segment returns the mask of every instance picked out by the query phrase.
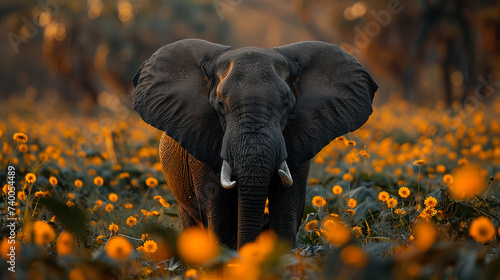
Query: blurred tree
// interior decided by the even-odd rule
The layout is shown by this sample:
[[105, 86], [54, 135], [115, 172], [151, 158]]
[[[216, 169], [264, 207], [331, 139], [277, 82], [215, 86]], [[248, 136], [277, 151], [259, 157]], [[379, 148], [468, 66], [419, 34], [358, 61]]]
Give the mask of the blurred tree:
[[[379, 76], [389, 75], [397, 81], [404, 93], [404, 97], [416, 101], [435, 97], [436, 88], [441, 88], [447, 105], [451, 106], [454, 101], [460, 101], [463, 105], [471, 95], [482, 101], [492, 96], [498, 83], [494, 81], [500, 78], [500, 68], [498, 62], [500, 58], [500, 0], [465, 1], [427, 0], [412, 1], [400, 0], [376, 0], [368, 2], [351, 0], [332, 2], [320, 0], [299, 0], [301, 9], [298, 11], [302, 18], [311, 18], [303, 15], [316, 5], [330, 8], [332, 29], [338, 33], [343, 42], [338, 42], [339, 45], [355, 55], [364, 55], [371, 61], [370, 65]], [[353, 44], [347, 43], [353, 39]]]
[[[115, 0], [111, 1], [91, 0], [48, 0], [35, 3], [27, 1], [13, 2], [0, 5], [0, 22], [5, 21], [8, 27], [4, 29], [9, 40], [0, 43], [0, 48], [7, 50], [2, 54], [9, 61], [8, 66], [16, 68], [17, 76], [25, 76], [25, 78], [12, 77], [20, 83], [2, 85], [4, 95], [13, 91], [19, 91], [19, 85], [26, 87], [33, 85], [40, 89], [53, 87], [63, 91], [64, 97], [76, 99], [83, 93], [92, 104], [96, 103], [100, 92], [104, 91], [127, 94], [132, 90], [131, 78], [142, 62], [162, 45], [184, 38], [195, 37], [224, 43], [229, 41], [229, 29], [226, 22], [220, 21], [211, 3], [187, 0], [154, 1], [138, 0]], [[42, 62], [34, 62], [33, 57], [45, 57]], [[7, 74], [11, 69], [0, 67], [0, 71]]]

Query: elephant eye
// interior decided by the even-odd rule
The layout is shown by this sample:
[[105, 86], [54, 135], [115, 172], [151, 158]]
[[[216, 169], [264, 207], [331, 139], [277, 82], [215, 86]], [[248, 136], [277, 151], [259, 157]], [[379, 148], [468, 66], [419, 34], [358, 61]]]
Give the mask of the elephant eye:
[[225, 105], [223, 101], [221, 99], [218, 103], [219, 109], [220, 107], [221, 112], [225, 113]]
[[288, 101], [285, 101], [282, 106], [284, 108], [288, 107], [289, 103]]

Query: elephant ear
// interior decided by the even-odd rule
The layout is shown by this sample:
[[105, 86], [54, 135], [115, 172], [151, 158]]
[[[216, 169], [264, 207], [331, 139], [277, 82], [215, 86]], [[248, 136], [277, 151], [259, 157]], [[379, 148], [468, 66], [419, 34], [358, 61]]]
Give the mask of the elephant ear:
[[287, 147], [288, 156], [287, 161], [291, 166], [297, 166], [311, 159], [325, 146], [334, 139], [339, 136], [357, 129], [367, 121], [372, 112], [372, 102], [374, 94], [378, 87], [368, 72], [350, 55], [336, 45], [322, 42], [301, 42], [275, 48], [275, 50], [287, 58], [289, 62], [289, 66], [294, 83], [296, 98], [296, 103], [284, 131], [284, 135]]
[[207, 72], [212, 62], [221, 54], [229, 49], [230, 47], [195, 39], [186, 39], [165, 46], [156, 51], [149, 59], [144, 62], [134, 77], [133, 82], [136, 89], [134, 95], [134, 108], [140, 115], [145, 122], [163, 131], [196, 158], [206, 163], [219, 167], [222, 163], [220, 155], [223, 133], [216, 113], [209, 104], [208, 96], [210, 76]]

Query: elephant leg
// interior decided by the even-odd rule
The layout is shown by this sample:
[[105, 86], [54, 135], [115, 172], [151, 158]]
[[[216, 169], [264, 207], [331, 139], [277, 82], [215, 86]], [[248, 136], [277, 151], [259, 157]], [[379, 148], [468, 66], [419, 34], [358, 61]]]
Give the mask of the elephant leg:
[[270, 188], [269, 193], [269, 228], [277, 233], [281, 237], [289, 241], [290, 245], [294, 248], [295, 244], [296, 234], [300, 225], [304, 210], [307, 179], [310, 167], [310, 161], [309, 161], [299, 166], [290, 169], [294, 183], [289, 187], [285, 187], [281, 182], [279, 176], [276, 176], [273, 180], [273, 184]]
[[199, 225], [197, 226], [203, 225], [200, 212], [191, 180], [190, 171], [188, 167], [188, 158], [189, 154], [175, 141], [164, 133], [160, 140], [160, 145], [159, 149], [161, 162], [163, 171], [167, 184], [177, 200], [179, 213], [184, 228]]
[[192, 181], [205, 226], [214, 232], [219, 239], [221, 243], [227, 245], [229, 248], [236, 249], [237, 225], [237, 192], [236, 188], [229, 190], [222, 188], [220, 181], [220, 169], [201, 162], [190, 155], [189, 167], [193, 174]]

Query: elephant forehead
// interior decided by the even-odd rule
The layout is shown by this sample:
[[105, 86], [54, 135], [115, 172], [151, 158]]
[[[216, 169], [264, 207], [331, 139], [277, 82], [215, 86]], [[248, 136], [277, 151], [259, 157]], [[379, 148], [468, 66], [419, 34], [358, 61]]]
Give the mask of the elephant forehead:
[[247, 47], [229, 51], [223, 54], [219, 59], [221, 65], [223, 66], [218, 68], [227, 68], [232, 61], [234, 67], [233, 70], [237, 70], [248, 71], [252, 69], [263, 71], [278, 70], [273, 68], [286, 71], [286, 66], [287, 62], [283, 57], [276, 52], [272, 50], [262, 48], [250, 47]]

